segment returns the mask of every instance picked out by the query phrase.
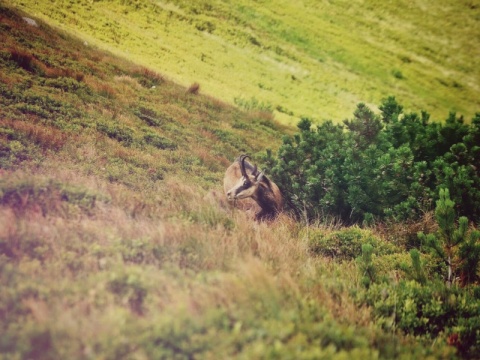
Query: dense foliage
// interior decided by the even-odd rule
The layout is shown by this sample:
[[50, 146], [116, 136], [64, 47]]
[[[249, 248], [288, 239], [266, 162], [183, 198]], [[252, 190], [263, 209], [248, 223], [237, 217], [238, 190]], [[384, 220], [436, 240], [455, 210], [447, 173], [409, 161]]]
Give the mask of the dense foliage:
[[[366, 243], [362, 246], [362, 256], [358, 257], [359, 267], [363, 277], [362, 281], [367, 290], [358, 297], [359, 301], [371, 306], [379, 324], [389, 330], [400, 329], [406, 333], [433, 339], [442, 333], [446, 335], [448, 344], [456, 347], [460, 355], [465, 358], [476, 358], [480, 350], [480, 289], [478, 282], [480, 251], [480, 232], [473, 228], [468, 229], [468, 221], [466, 217], [456, 218], [453, 201], [451, 200], [447, 189], [441, 189], [440, 198], [436, 203], [435, 215], [438, 225], [437, 232], [426, 235], [419, 232], [419, 237], [422, 241], [422, 252], [415, 249], [410, 250], [411, 264], [403, 263], [398, 267], [405, 273], [405, 278], [393, 282], [387, 278], [378, 276], [381, 272], [375, 266], [372, 260], [373, 245]], [[426, 264], [426, 258], [437, 262], [441, 267], [428, 270]]]
[[[440, 198], [437, 202], [435, 213], [439, 228], [436, 234], [433, 233], [426, 235], [421, 231], [418, 235], [425, 248], [429, 250], [443, 262], [447, 268], [446, 282], [450, 287], [457, 276], [463, 285], [476, 282], [478, 279], [478, 265], [480, 261], [480, 231], [469, 229], [468, 219], [463, 216], [458, 219], [458, 225], [455, 217], [454, 202], [450, 199], [448, 189], [440, 189]], [[416, 261], [412, 258], [414, 265]]]
[[417, 218], [426, 210], [431, 210], [441, 188], [449, 189], [452, 199], [458, 206], [458, 213], [474, 221], [480, 219], [480, 112], [469, 124], [452, 112], [444, 123], [429, 121], [429, 113], [403, 113], [403, 107], [392, 97], [387, 97], [380, 106], [381, 114], [377, 115], [363, 103], [358, 105], [351, 119], [345, 120], [343, 125], [334, 125], [330, 120], [313, 128], [310, 119], [303, 118], [298, 125], [300, 132], [292, 137], [285, 137], [276, 158], [269, 150], [265, 159], [272, 171], [272, 175], [285, 194], [289, 207], [298, 215], [314, 218], [320, 215], [330, 215], [341, 218], [345, 223], [355, 223], [380, 218], [392, 217], [398, 220]]

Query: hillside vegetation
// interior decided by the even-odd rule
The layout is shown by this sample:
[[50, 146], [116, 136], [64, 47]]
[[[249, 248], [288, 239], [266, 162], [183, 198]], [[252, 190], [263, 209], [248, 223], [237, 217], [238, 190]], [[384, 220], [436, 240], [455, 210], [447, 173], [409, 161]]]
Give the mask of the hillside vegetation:
[[[0, 359], [349, 359], [474, 358], [480, 350], [480, 293], [478, 285], [479, 232], [463, 217], [457, 220], [447, 189], [441, 193], [435, 210], [410, 223], [383, 222], [370, 227], [342, 227], [333, 219], [283, 215], [273, 223], [255, 223], [238, 211], [232, 211], [223, 199], [222, 178], [226, 167], [242, 152], [259, 161], [268, 147], [277, 153], [284, 135], [300, 136], [279, 124], [260, 103], [240, 109], [202, 93], [202, 85], [180, 86], [157, 72], [90, 45], [40, 21], [26, 22], [34, 16], [0, 4], [0, 309]], [[425, 243], [422, 248], [412, 238]]]
[[330, 119], [337, 122], [346, 118], [359, 101], [377, 106], [383, 98], [394, 93], [407, 110], [428, 109], [434, 120], [439, 121], [450, 111], [455, 111], [470, 119], [480, 107], [480, 5], [472, 0], [442, 0], [392, 1], [370, 0], [310, 1], [284, 0], [280, 1], [216, 0], [188, 1], [183, 0], [155, 1], [126, 0], [118, 1], [63, 0], [47, 1], [25, 0], [13, 3], [44, 20], [80, 37], [89, 44], [95, 44], [166, 75], [185, 86], [198, 82], [205, 92], [230, 103], [249, 106], [253, 103], [272, 109], [278, 120], [293, 125], [303, 116], [318, 120]]

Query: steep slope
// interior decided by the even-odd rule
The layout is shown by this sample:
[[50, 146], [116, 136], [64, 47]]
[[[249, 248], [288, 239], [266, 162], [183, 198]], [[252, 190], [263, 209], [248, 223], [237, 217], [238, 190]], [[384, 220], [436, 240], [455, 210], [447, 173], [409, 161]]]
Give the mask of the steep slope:
[[[47, 152], [53, 147], [55, 152], [72, 142], [85, 146], [94, 139], [109, 145], [111, 151], [118, 151], [115, 157], [125, 160], [131, 169], [122, 169], [128, 173], [110, 174], [115, 178], [127, 183], [130, 174], [137, 173], [141, 176], [151, 176], [153, 181], [167, 173], [189, 173], [191, 180], [212, 184], [213, 178], [241, 152], [255, 153], [279, 142], [282, 128], [274, 122], [269, 112], [257, 112], [244, 113], [217, 100], [197, 94], [203, 92], [193, 87], [188, 89], [164, 79], [162, 75], [95, 49], [65, 35], [56, 33], [42, 24], [33, 26], [17, 16], [12, 18], [6, 8], [2, 14], [1, 89], [2, 93], [0, 113], [5, 120], [23, 120], [15, 123], [22, 135], [18, 145], [25, 154], [35, 151], [29, 148], [37, 144]], [[37, 139], [35, 130], [41, 126], [46, 137], [51, 133], [53, 145], [49, 143], [49, 138]], [[15, 166], [16, 161], [13, 155], [4, 165]], [[105, 166], [105, 172], [109, 172], [110, 165], [116, 166], [110, 161]], [[24, 134], [28, 141], [22, 142]], [[13, 146], [9, 141], [5, 146]]]
[[440, 122], [449, 111], [457, 111], [470, 120], [479, 107], [480, 73], [479, 32], [480, 7], [471, 1], [434, 0], [388, 2], [376, 0], [358, 1], [227, 1], [223, 0], [197, 1], [80, 1], [58, 0], [54, 2], [21, 1], [22, 8], [86, 40], [165, 74], [186, 86], [198, 81], [206, 92], [229, 103], [245, 104], [253, 99], [263, 106], [272, 108], [279, 120], [294, 125], [302, 115], [319, 120], [330, 119], [337, 122], [347, 117], [358, 102], [379, 104], [381, 99], [394, 95], [409, 109], [426, 109]]
[[[262, 153], [267, 145], [275, 148], [285, 130], [272, 120], [270, 112], [243, 112], [198, 92], [198, 86], [186, 88], [164, 79], [160, 74], [95, 48], [5, 6], [0, 6], [1, 42], [0, 65], [0, 355], [5, 358], [63, 359], [250, 358], [393, 358], [452, 357], [455, 349], [446, 346], [446, 335], [440, 334], [432, 344], [430, 337], [418, 339], [396, 332], [390, 313], [374, 320], [370, 309], [354, 295], [362, 292], [362, 269], [356, 261], [362, 241], [374, 242], [388, 257], [379, 257], [382, 272], [396, 281], [398, 276], [394, 266], [409, 257], [401, 247], [390, 244], [369, 230], [354, 228], [346, 231], [299, 224], [285, 215], [274, 224], [252, 223], [241, 213], [231, 211], [221, 198], [221, 180], [224, 169], [239, 152]], [[345, 246], [344, 262], [321, 254], [311, 245], [343, 241], [354, 244]]]

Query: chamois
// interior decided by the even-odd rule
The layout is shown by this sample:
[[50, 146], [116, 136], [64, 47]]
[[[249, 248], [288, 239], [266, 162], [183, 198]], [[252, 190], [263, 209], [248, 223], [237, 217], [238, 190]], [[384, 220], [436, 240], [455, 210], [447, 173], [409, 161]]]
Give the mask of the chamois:
[[224, 179], [224, 189], [228, 200], [233, 201], [234, 205], [244, 210], [255, 212], [255, 220], [269, 220], [274, 218], [281, 212], [283, 205], [283, 199], [280, 191], [277, 185], [272, 181], [267, 178], [263, 171], [259, 171], [256, 165], [252, 166], [246, 159], [250, 157], [246, 155], [241, 155], [226, 171]]

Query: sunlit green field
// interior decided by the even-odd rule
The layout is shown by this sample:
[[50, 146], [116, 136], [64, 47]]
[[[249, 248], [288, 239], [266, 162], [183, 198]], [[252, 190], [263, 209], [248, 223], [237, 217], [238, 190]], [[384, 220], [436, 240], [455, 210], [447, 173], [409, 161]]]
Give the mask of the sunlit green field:
[[227, 1], [214, 0], [192, 1], [152, 1], [24, 0], [20, 2], [7, 1], [81, 38], [89, 46], [96, 45], [155, 70], [184, 85], [199, 83], [203, 93], [210, 94], [227, 102], [249, 106], [252, 102], [257, 106], [274, 109], [277, 119], [292, 125], [305, 116], [320, 121], [326, 119], [341, 121], [350, 114], [356, 103], [378, 104], [382, 98], [393, 94], [410, 110], [427, 109], [435, 120], [443, 120], [449, 111], [455, 111], [470, 119], [480, 107], [480, 6], [476, 0], [428, 0], [387, 2], [378, 0], [352, 1]]

